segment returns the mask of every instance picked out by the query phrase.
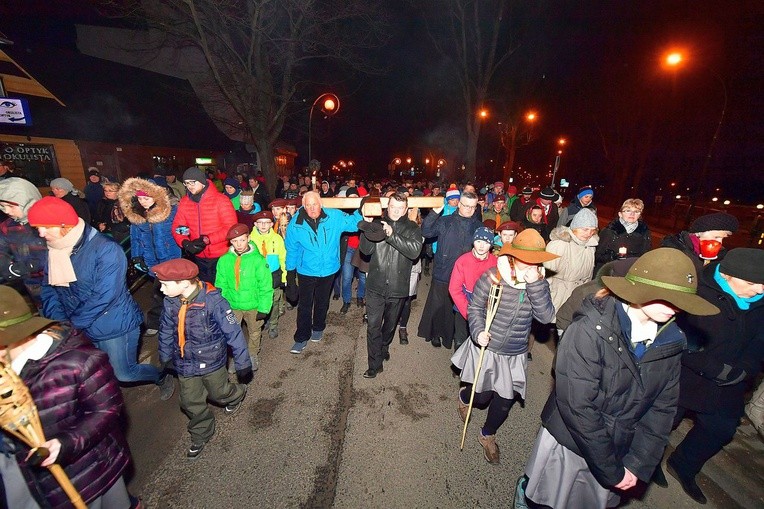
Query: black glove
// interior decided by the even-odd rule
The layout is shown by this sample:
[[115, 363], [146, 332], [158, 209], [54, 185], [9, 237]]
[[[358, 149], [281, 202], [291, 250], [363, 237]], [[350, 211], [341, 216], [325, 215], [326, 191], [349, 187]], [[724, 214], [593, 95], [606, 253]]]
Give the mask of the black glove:
[[202, 239], [197, 239], [192, 241], [187, 239], [182, 242], [182, 247], [185, 251], [191, 255], [195, 255], [201, 253], [205, 249], [206, 245]]
[[144, 272], [148, 272], [149, 270], [148, 266], [147, 266], [143, 257], [133, 257], [131, 260], [131, 264], [138, 270]]
[[293, 302], [297, 301], [298, 297], [299, 297], [298, 288], [296, 280], [296, 270], [292, 270], [287, 272], [287, 282], [285, 290], [285, 295], [288, 301]]
[[268, 313], [257, 312], [256, 319], [259, 320], [264, 320], [268, 317]]
[[8, 270], [12, 278], [20, 278], [28, 276], [34, 271], [34, 265], [30, 262], [14, 262], [9, 265]]
[[249, 384], [253, 378], [253, 373], [251, 366], [240, 370], [236, 370], [237, 376], [239, 383], [245, 384]]

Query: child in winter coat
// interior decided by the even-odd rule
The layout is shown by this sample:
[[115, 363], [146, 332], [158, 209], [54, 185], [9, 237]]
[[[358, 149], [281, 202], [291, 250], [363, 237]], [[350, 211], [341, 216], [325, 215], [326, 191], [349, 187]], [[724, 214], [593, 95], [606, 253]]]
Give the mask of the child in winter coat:
[[[247, 391], [247, 385], [252, 380], [252, 368], [242, 330], [229, 304], [215, 287], [198, 279], [199, 269], [193, 262], [182, 258], [168, 261], [151, 268], [161, 282], [161, 290], [166, 296], [159, 333], [159, 356], [163, 366], [173, 366], [178, 375], [180, 386], [180, 407], [189, 417], [188, 431], [191, 435], [191, 443], [187, 451], [187, 458], [196, 459], [215, 432], [215, 418], [208, 405], [207, 400], [225, 406], [225, 413], [231, 415], [239, 409]], [[227, 346], [232, 349], [239, 382], [235, 384], [229, 382], [226, 368]]]
[[250, 235], [250, 240], [265, 258], [272, 277], [273, 297], [271, 311], [267, 323], [269, 337], [273, 339], [278, 336], [278, 326], [279, 318], [284, 311], [282, 303], [283, 291], [282, 287], [286, 285], [286, 272], [285, 268], [286, 252], [284, 240], [273, 228], [274, 218], [270, 212], [262, 211], [253, 216], [255, 228]]
[[229, 302], [238, 323], [247, 322], [249, 337], [249, 350], [253, 371], [259, 368], [258, 354], [260, 349], [262, 329], [266, 318], [271, 309], [273, 298], [273, 294], [271, 273], [264, 257], [249, 240], [250, 228], [241, 222], [229, 228], [227, 236], [232, 248], [218, 260], [215, 284], [221, 291], [224, 298]]

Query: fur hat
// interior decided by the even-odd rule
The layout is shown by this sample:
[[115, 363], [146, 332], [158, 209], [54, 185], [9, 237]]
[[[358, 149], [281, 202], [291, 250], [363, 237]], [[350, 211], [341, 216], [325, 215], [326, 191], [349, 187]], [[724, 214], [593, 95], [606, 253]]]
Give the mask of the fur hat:
[[764, 251], [752, 248], [736, 248], [729, 251], [720, 263], [720, 272], [749, 282], [759, 284], [764, 283]]
[[570, 226], [571, 229], [582, 228], [598, 228], [598, 219], [595, 213], [591, 210], [587, 208], [583, 208], [576, 213], [571, 221]]
[[523, 262], [530, 264], [538, 264], [559, 258], [559, 255], [547, 252], [545, 249], [546, 245], [542, 237], [535, 229], [529, 228], [519, 233], [511, 243], [505, 243], [499, 252], [499, 256], [506, 255], [512, 256]]
[[689, 230], [690, 233], [697, 233], [714, 230], [736, 232], [739, 227], [739, 223], [736, 217], [730, 214], [722, 212], [717, 212], [697, 217], [691, 224]]
[[601, 281], [611, 292], [626, 302], [639, 305], [658, 300], [667, 302], [691, 314], [698, 315], [713, 315], [719, 313], [719, 308], [697, 295], [698, 278], [694, 264], [682, 251], [671, 248], [659, 248], [643, 254], [632, 266], [625, 277], [603, 276]]
[[28, 212], [28, 221], [31, 226], [38, 227], [72, 227], [78, 224], [79, 218], [75, 210], [70, 204], [63, 200], [52, 196], [48, 196], [41, 199], [34, 203]]

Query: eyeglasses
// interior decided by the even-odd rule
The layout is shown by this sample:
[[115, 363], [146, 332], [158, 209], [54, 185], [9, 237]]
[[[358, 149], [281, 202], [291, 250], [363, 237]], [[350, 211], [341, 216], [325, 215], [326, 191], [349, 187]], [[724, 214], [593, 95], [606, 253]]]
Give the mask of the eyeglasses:
[[193, 180], [188, 180], [183, 182], [183, 185], [187, 187], [191, 186], [197, 183], [197, 181]]
[[628, 209], [630, 210], [624, 210], [620, 211], [624, 214], [629, 215], [637, 215], [641, 214], [641, 211], [636, 210], [632, 210]]
[[458, 205], [463, 207], [467, 209], [473, 210], [478, 206], [474, 205], [467, 205], [461, 202], [460, 201]]

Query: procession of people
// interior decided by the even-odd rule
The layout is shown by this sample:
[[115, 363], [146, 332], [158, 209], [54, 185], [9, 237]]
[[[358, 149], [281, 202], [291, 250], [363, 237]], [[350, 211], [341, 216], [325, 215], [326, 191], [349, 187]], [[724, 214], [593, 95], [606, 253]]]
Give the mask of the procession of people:
[[[751, 248], [726, 249], [722, 243], [740, 227], [738, 219], [724, 211], [698, 216], [685, 231], [663, 237], [663, 247], [654, 250], [642, 200], [630, 197], [601, 231], [592, 187], [581, 187], [567, 207], [559, 208], [560, 194], [550, 186], [533, 190], [499, 182], [479, 188], [470, 182], [443, 186], [431, 181], [285, 179], [271, 200], [260, 175], [229, 175], [192, 166], [181, 175], [182, 190], [157, 176], [141, 175], [117, 184], [90, 170], [84, 201], [66, 178], [51, 182], [53, 196], [44, 197], [22, 177], [0, 180], [0, 204], [6, 216], [0, 226], [0, 275], [7, 297], [0, 306], [15, 317], [0, 319], [0, 336], [13, 366], [47, 407], [46, 396], [34, 390], [45, 370], [66, 369], [99, 380], [109, 391], [119, 393], [119, 383], [153, 383], [163, 401], [171, 398], [179, 384], [180, 408], [189, 417], [187, 459], [197, 459], [215, 432], [215, 414], [208, 401], [233, 415], [245, 400], [266, 348], [297, 356], [322, 344], [333, 293], [343, 298], [338, 311], [346, 317], [356, 279], [356, 305], [363, 308], [368, 361], [361, 374], [375, 384], [384, 376], [396, 330], [403, 349], [414, 339], [406, 327], [423, 266], [434, 263], [428, 295], [418, 295], [424, 309], [416, 330], [421, 342], [451, 351], [442, 369], [454, 371], [457, 416], [465, 424], [482, 409], [486, 415], [477, 437], [488, 464], [502, 464], [497, 435], [516, 402], [525, 400], [535, 331], [544, 325], [558, 332], [553, 387], [541, 417], [542, 426], [516, 490], [515, 507], [615, 507], [639, 482], [665, 485], [662, 462], [669, 436], [683, 416], [692, 416], [696, 425], [666, 462], [666, 469], [695, 502], [707, 500], [695, 479], [702, 466], [731, 440], [745, 409], [764, 408], [764, 390], [757, 391], [746, 407], [746, 399], [759, 375], [764, 354], [764, 251]], [[4, 436], [12, 461], [0, 462], [4, 482], [25, 478], [30, 488], [5, 490], [31, 508], [34, 499], [58, 505], [62, 494], [35, 492], [51, 481], [28, 461], [21, 445]], [[115, 501], [106, 507], [140, 507], [120, 479], [130, 452], [114, 448], [113, 481], [78, 487], [88, 504], [98, 499]], [[74, 433], [46, 420], [52, 457], [75, 479], [85, 476], [72, 450]], [[152, 283], [152, 301], [141, 309], [128, 288], [126, 275], [131, 266]], [[160, 365], [138, 363], [140, 338], [157, 336]], [[297, 324], [291, 348], [261, 338], [277, 339], [284, 319]], [[119, 414], [123, 405], [117, 396], [101, 411]], [[437, 197], [432, 207], [415, 207], [414, 198]], [[94, 433], [84, 421], [72, 423], [77, 433]], [[341, 208], [326, 207], [324, 200], [345, 198]], [[117, 437], [121, 432], [111, 418], [104, 425]], [[19, 292], [37, 309], [22, 308]]]

